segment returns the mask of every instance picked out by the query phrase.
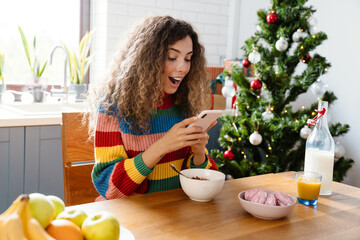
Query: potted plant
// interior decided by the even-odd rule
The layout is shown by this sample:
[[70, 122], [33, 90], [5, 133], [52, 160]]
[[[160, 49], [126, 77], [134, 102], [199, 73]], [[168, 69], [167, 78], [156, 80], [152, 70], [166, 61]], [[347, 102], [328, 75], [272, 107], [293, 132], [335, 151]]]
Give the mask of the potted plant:
[[5, 60], [5, 56], [4, 54], [0, 52], [0, 104], [1, 102], [2, 93], [5, 91], [6, 88], [4, 79], [3, 75]]
[[33, 43], [33, 49], [34, 55], [33, 59], [30, 51], [28, 42], [24, 33], [20, 26], [18, 28], [21, 36], [22, 42], [27, 60], [29, 64], [32, 74], [33, 83], [31, 84], [31, 88], [33, 92], [35, 102], [42, 102], [43, 96], [43, 84], [41, 80], [42, 75], [47, 65], [47, 60], [45, 60], [42, 64], [41, 62], [36, 54], [36, 35], [34, 36]]
[[85, 34], [81, 40], [79, 44], [79, 50], [70, 50], [63, 42], [63, 45], [66, 50], [67, 56], [69, 60], [68, 63], [69, 68], [70, 80], [69, 92], [76, 92], [76, 101], [81, 101], [83, 100], [87, 90], [87, 84], [85, 84], [85, 77], [88, 72], [91, 63], [94, 56], [90, 54], [91, 41], [93, 36], [94, 31], [90, 31]]

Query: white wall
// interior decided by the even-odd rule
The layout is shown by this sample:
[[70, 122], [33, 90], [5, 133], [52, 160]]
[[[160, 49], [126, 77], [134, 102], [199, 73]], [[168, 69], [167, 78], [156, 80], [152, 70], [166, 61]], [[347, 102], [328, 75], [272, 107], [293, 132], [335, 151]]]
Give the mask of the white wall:
[[[228, 12], [229, 0], [109, 0], [105, 1], [101, 0], [93, 0], [93, 10], [94, 16], [92, 25], [94, 26], [97, 32], [101, 30], [101, 34], [97, 33], [94, 40], [95, 52], [96, 52], [94, 62], [96, 71], [92, 72], [92, 76], [96, 79], [103, 77], [107, 65], [111, 59], [119, 42], [126, 31], [145, 16], [160, 15], [168, 15], [191, 22], [195, 29], [199, 34], [200, 42], [205, 46], [208, 65], [220, 65], [224, 58], [226, 53], [226, 40], [228, 20]], [[106, 32], [106, 41], [103, 40], [103, 32]], [[106, 51], [103, 51], [105, 47]]]
[[[240, 47], [244, 45], [244, 41], [254, 33], [257, 23], [257, 10], [266, 9], [270, 6], [270, 0], [258, 0], [254, 1], [244, 0], [112, 0], [105, 1], [101, 0], [93, 0], [93, 6], [98, 6], [93, 23], [98, 33], [95, 42], [95, 50], [97, 59], [95, 59], [96, 71], [92, 73], [97, 79], [103, 76], [107, 65], [118, 43], [126, 30], [145, 15], [163, 15], [168, 14], [176, 18], [180, 18], [191, 22], [199, 34], [200, 39], [206, 48], [206, 54], [209, 65], [222, 65], [221, 59], [226, 58], [242, 57]], [[344, 182], [355, 186], [360, 187], [360, 178], [356, 176], [360, 171], [360, 147], [357, 147], [357, 139], [360, 135], [360, 113], [359, 109], [360, 99], [359, 60], [360, 46], [358, 42], [360, 35], [357, 17], [360, 10], [360, 1], [354, 0], [339, 1], [335, 0], [309, 0], [309, 5], [313, 5], [316, 10], [315, 17], [318, 22], [318, 29], [328, 34], [328, 39], [314, 51], [327, 58], [332, 65], [327, 74], [323, 76], [323, 80], [329, 85], [329, 90], [334, 92], [338, 99], [329, 111], [331, 122], [349, 123], [351, 131], [343, 137], [335, 140], [340, 141], [346, 150], [345, 156], [354, 159], [355, 163]], [[309, 93], [300, 96], [294, 106], [296, 108], [303, 105], [307, 106], [317, 100], [313, 94]]]

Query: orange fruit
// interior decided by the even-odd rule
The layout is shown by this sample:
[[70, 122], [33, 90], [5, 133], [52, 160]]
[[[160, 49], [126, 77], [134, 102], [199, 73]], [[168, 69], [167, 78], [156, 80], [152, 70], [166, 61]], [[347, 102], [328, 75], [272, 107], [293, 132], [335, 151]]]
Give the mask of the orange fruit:
[[49, 225], [46, 229], [47, 233], [57, 240], [83, 240], [83, 235], [80, 228], [74, 223], [68, 220], [64, 219], [54, 219]]

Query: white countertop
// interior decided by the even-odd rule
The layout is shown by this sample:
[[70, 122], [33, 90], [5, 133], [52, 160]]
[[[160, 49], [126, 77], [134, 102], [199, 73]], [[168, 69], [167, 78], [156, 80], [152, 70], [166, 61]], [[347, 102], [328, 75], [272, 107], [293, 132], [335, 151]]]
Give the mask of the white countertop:
[[9, 105], [0, 105], [0, 127], [7, 127], [30, 126], [57, 125], [60, 125], [62, 121], [62, 117], [61, 115], [63, 111], [78, 112], [82, 111], [83, 105], [81, 104], [57, 104], [35, 103], [26, 105], [19, 103], [15, 104]]

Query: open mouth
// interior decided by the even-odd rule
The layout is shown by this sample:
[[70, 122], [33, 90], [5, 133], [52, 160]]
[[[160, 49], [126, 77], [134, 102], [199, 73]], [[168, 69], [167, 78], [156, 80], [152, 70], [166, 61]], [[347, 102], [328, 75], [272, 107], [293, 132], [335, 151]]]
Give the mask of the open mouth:
[[170, 81], [174, 84], [177, 85], [182, 79], [183, 78], [179, 78], [169, 77]]

